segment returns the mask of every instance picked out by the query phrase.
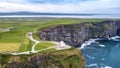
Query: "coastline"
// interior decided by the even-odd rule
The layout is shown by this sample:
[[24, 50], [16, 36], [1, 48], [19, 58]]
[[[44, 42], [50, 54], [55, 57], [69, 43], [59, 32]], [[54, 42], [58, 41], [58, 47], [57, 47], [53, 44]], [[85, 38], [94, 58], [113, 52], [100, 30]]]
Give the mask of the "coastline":
[[9, 17], [9, 18], [20, 17], [45, 17], [58, 18], [92, 18], [90, 19], [95, 18], [96, 19], [97, 18], [101, 18], [102, 19], [103, 18], [110, 19], [108, 18], [112, 19], [110, 18], [115, 19], [120, 19], [120, 15], [0, 15], [0, 18], [4, 18]]

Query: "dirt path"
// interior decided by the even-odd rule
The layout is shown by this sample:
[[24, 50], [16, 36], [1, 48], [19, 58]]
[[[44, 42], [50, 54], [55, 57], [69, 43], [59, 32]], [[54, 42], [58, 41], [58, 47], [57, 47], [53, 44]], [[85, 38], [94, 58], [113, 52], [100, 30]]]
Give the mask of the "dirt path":
[[[46, 50], [54, 48], [57, 50], [61, 50], [71, 48], [71, 46], [67, 45], [63, 42], [59, 42], [51, 41], [39, 41], [34, 39], [33, 37], [33, 33], [32, 32], [28, 32], [26, 35], [26, 37], [27, 37], [32, 41], [36, 43], [32, 46], [32, 50], [30, 51], [23, 52], [17, 53], [11, 53], [12, 55], [16, 55], [27, 54], [40, 52]], [[35, 46], [39, 43], [41, 42], [48, 42], [56, 44], [58, 46], [55, 46], [43, 49], [39, 50], [35, 50]]]

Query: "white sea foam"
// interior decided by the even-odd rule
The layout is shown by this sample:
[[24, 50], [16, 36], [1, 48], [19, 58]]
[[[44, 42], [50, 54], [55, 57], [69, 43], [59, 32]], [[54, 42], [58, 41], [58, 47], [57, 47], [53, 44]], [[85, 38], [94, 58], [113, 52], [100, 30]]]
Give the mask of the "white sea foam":
[[108, 39], [110, 40], [119, 41], [118, 38], [120, 38], [120, 36], [115, 36]]
[[87, 65], [87, 67], [89, 67], [96, 66], [97, 68], [97, 64], [95, 63], [93, 64]]
[[[97, 67], [98, 67], [98, 64], [94, 63], [95, 64], [85, 65], [88, 67], [94, 67], [92, 66]], [[111, 66], [107, 66], [106, 64], [106, 67], [103, 63], [104, 66], [98, 68], [113, 68]]]
[[86, 41], [81, 45], [80, 49], [82, 49], [88, 45], [92, 45], [90, 44], [97, 42], [95, 41], [99, 39], [91, 39], [87, 41]]
[[[91, 39], [87, 41], [84, 42], [79, 49], [82, 49], [88, 45], [90, 45], [92, 43], [98, 43], [95, 41], [100, 39], [98, 38], [96, 39]], [[117, 39], [120, 38], [120, 36], [115, 36], [110, 38], [109, 39], [109, 40], [120, 41], [120, 40]], [[105, 47], [105, 45], [99, 45], [97, 46]]]
[[105, 45], [99, 45], [97, 46], [104, 47], [105, 47]]
[[87, 55], [85, 56], [91, 59], [95, 59], [96, 58], [91, 56]]
[[105, 68], [113, 68], [109, 66], [104, 66], [106, 67], [102, 67]]

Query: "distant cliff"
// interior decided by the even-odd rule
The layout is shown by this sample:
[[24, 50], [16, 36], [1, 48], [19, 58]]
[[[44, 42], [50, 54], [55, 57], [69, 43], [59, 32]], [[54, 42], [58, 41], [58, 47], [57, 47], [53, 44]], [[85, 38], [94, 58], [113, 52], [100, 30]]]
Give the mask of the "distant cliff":
[[49, 28], [43, 30], [38, 33], [39, 38], [42, 40], [46, 40], [59, 41], [63, 41], [70, 45], [72, 45], [76, 47], [80, 47], [83, 42], [91, 38], [106, 38], [117, 35], [120, 35], [120, 21], [118, 21], [108, 20], [110, 21], [96, 22], [91, 23], [93, 22], [86, 22], [78, 24], [74, 24], [70, 25], [71, 24], [67, 25], [63, 25], [53, 26]]
[[39, 53], [31, 55], [21, 55], [17, 56], [7, 55], [0, 55], [0, 68], [85, 68], [85, 61], [80, 51], [76, 49], [72, 48], [72, 49], [65, 50], [52, 52], [46, 53]]

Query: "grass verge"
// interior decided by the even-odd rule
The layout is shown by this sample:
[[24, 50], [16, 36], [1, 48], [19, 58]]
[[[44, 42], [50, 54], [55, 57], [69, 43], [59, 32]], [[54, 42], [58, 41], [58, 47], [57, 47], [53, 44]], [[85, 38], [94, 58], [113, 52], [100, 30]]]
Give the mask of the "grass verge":
[[39, 43], [35, 46], [35, 50], [39, 50], [51, 47], [56, 46], [55, 44], [48, 42], [41, 42]]

